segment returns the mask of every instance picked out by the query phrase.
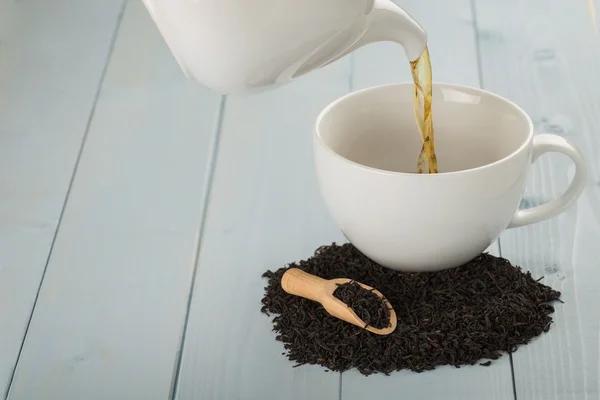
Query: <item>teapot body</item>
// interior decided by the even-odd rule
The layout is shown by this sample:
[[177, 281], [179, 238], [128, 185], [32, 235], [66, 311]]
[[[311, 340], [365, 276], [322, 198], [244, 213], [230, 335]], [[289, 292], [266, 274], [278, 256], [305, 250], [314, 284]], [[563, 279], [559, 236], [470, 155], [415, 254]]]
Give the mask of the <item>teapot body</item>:
[[282, 84], [322, 66], [339, 57], [358, 43], [373, 23], [371, 16], [377, 1], [390, 1], [388, 0], [154, 0], [142, 0], [185, 75], [218, 92], [225, 93], [260, 90]]

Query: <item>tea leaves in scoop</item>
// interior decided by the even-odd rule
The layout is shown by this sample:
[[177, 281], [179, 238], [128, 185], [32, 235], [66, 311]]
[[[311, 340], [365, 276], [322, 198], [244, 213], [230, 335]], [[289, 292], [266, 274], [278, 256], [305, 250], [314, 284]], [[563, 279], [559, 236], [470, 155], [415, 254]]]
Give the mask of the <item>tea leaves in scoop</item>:
[[391, 326], [390, 316], [390, 312], [383, 299], [371, 291], [364, 288], [355, 281], [351, 281], [346, 283], [339, 285], [333, 293], [333, 296], [339, 299], [355, 312], [358, 317], [365, 323], [365, 328], [371, 326], [377, 329], [383, 329]]

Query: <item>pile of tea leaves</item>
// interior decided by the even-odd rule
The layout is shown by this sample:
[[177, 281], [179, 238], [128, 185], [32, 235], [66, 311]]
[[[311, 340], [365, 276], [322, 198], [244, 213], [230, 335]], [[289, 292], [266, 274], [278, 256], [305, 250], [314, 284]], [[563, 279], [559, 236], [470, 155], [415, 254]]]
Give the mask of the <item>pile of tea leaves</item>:
[[[515, 352], [518, 346], [549, 330], [554, 309], [549, 303], [560, 298], [560, 293], [533, 279], [530, 273], [511, 265], [508, 260], [487, 254], [483, 254], [463, 266], [438, 272], [422, 273], [404, 273], [385, 268], [366, 257], [350, 244], [333, 244], [318, 249], [312, 257], [263, 274], [268, 280], [262, 303], [262, 312], [272, 316], [276, 339], [284, 343], [287, 357], [297, 365], [318, 364], [334, 371], [344, 371], [355, 368], [365, 375], [408, 369], [418, 372], [429, 370], [441, 365], [486, 365], [501, 356], [501, 352]], [[287, 269], [294, 267], [326, 279], [345, 277], [366, 284], [380, 291], [388, 300], [396, 312], [398, 322], [396, 330], [390, 335], [380, 336], [329, 315], [319, 303], [285, 293], [281, 287], [281, 278]]]

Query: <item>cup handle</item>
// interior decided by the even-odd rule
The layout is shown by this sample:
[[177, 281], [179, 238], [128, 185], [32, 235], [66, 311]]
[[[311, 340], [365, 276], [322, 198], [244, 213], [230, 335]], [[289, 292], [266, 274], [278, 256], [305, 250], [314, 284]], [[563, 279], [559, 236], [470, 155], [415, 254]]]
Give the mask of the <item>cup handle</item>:
[[571, 206], [578, 198], [584, 190], [587, 180], [587, 171], [584, 159], [578, 147], [566, 139], [557, 135], [551, 134], [539, 134], [534, 136], [531, 163], [533, 163], [543, 154], [549, 152], [557, 152], [566, 155], [574, 162], [576, 169], [575, 174], [570, 185], [564, 194], [557, 198], [549, 202], [529, 209], [516, 211], [508, 227], [509, 228], [515, 228], [552, 218], [563, 212]]

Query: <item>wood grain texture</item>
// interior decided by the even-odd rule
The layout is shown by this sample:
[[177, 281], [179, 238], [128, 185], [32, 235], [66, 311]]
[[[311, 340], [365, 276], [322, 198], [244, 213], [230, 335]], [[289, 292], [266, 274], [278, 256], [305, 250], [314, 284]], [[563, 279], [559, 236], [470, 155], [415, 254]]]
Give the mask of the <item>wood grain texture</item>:
[[[457, 369], [453, 367], [442, 367], [435, 370], [419, 374], [404, 371], [387, 376], [379, 375], [364, 377], [354, 371], [342, 374], [342, 399], [347, 400], [364, 399], [374, 392], [380, 397], [394, 398], [400, 395], [404, 399], [486, 399], [513, 400], [513, 389], [509, 356], [505, 355], [488, 367], [468, 366]], [[469, 0], [452, 1], [442, 0], [427, 1], [411, 0], [398, 3], [421, 23], [428, 33], [433, 79], [438, 81], [462, 84], [479, 87], [479, 76], [475, 37]], [[373, 44], [354, 53], [353, 87], [359, 89], [375, 85], [401, 81], [412, 81], [408, 63], [400, 47], [391, 44]], [[490, 247], [491, 254], [498, 254], [498, 248], [496, 244]], [[435, 108], [433, 116], [435, 126]], [[441, 166], [444, 161], [439, 160]]]
[[[51, 399], [165, 399], [169, 397], [183, 326], [202, 216], [205, 189], [218, 117], [220, 97], [185, 79], [140, 1], [135, 0], [128, 3], [59, 231], [9, 396], [11, 400]], [[73, 17], [81, 24], [88, 24], [72, 9]]]
[[123, 0], [104, 0], [100, 3], [86, 0], [34, 0], [19, 2], [11, 0], [0, 0], [0, 172], [0, 285], [0, 395], [3, 396], [15, 365], [41, 280], [87, 125], [94, 106], [98, 89], [122, 5]]
[[266, 281], [260, 276], [268, 269], [274, 270], [291, 262], [309, 257], [320, 245], [343, 241], [343, 237], [325, 210], [317, 185], [312, 158], [312, 134], [315, 118], [320, 109], [349, 90], [350, 64], [347, 58], [284, 87], [257, 95], [229, 97], [226, 103], [218, 156], [203, 236], [177, 392], [177, 399], [310, 399], [337, 400], [339, 395], [339, 374], [324, 372], [322, 368], [307, 366], [292, 368], [293, 364], [282, 355], [283, 345], [275, 340], [270, 319], [259, 311]]
[[[509, 98], [524, 108], [531, 116], [537, 132], [555, 133], [573, 141], [581, 148], [589, 167], [589, 184], [576, 205], [560, 216], [531, 226], [508, 231], [501, 239], [503, 256], [531, 271], [534, 277], [544, 276], [544, 283], [562, 292], [564, 303], [556, 306], [555, 322], [549, 332], [513, 354], [517, 396], [519, 400], [598, 399], [600, 395], [599, 382], [599, 358], [600, 304], [598, 297], [600, 274], [598, 245], [600, 241], [600, 135], [600, 75], [600, 39], [595, 29], [589, 1], [579, 0], [566, 2], [558, 0], [476, 0], [476, 9], [484, 87]], [[573, 174], [573, 167], [566, 157], [551, 154], [541, 157], [532, 167], [522, 207], [528, 207], [548, 201], [564, 191]]]

